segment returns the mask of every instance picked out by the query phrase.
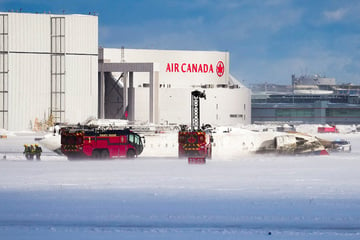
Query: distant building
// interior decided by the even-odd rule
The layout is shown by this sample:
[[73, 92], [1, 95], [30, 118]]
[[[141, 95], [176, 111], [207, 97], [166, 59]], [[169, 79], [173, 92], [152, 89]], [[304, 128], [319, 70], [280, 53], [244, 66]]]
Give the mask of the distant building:
[[326, 86], [332, 86], [336, 85], [336, 81], [335, 78], [329, 78], [324, 76], [316, 75], [302, 75], [298, 77], [297, 77], [294, 75], [292, 75], [292, 84], [293, 86], [300, 85], [307, 85]]
[[[253, 87], [252, 102], [252, 123], [261, 122], [295, 122], [325, 124], [325, 123], [334, 124], [360, 124], [360, 86], [348, 85], [336, 85], [335, 79], [316, 76], [303, 76], [296, 78], [294, 74], [292, 77], [292, 85], [273, 88], [269, 91], [258, 91], [258, 89], [264, 89], [261, 86]], [[287, 91], [278, 91], [282, 89]]]
[[198, 90], [206, 92], [206, 99], [201, 100], [200, 110], [201, 122], [210, 124], [214, 126], [223, 125], [249, 124], [251, 119], [251, 91], [230, 75], [229, 62], [229, 53], [216, 51], [191, 51], [169, 50], [129, 49], [100, 48], [99, 58], [100, 86], [104, 94], [100, 95], [99, 112], [100, 118], [123, 118], [127, 111], [129, 121], [147, 122], [157, 124], [182, 124], [191, 125], [191, 91]]

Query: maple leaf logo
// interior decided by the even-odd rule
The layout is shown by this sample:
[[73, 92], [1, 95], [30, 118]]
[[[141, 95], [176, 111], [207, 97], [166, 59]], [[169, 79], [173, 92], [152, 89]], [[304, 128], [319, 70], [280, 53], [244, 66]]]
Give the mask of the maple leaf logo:
[[192, 144], [196, 142], [196, 138], [194, 136], [190, 136], [188, 139], [188, 142]]
[[216, 69], [217, 75], [220, 77], [222, 77], [224, 73], [224, 63], [221, 61], [220, 60], [217, 64]]

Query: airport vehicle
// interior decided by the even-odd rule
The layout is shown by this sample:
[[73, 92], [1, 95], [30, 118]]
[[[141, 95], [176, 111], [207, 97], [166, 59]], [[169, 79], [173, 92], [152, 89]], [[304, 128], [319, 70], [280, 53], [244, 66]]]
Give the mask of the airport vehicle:
[[[200, 98], [206, 99], [205, 92], [201, 92], [196, 90], [191, 93], [191, 129], [187, 129], [184, 126], [178, 133], [178, 142], [179, 146], [178, 150], [178, 154], [180, 158], [184, 157], [188, 157], [196, 162], [200, 162], [197, 160], [205, 161], [205, 157], [211, 159], [212, 155], [212, 145], [213, 139], [211, 133], [211, 129], [203, 127], [200, 127]], [[197, 156], [199, 159], [195, 159]]]
[[76, 126], [64, 127], [60, 129], [61, 139], [61, 152], [69, 158], [69, 159], [84, 158], [105, 159], [121, 157], [132, 158], [136, 157], [142, 153], [144, 147], [143, 142], [144, 138], [127, 128], [125, 129], [101, 128], [94, 126], [84, 126], [78, 125]]
[[337, 126], [330, 126], [326, 127], [318, 127], [318, 133], [337, 133], [339, 132], [337, 128], [335, 127]]
[[296, 132], [296, 127], [295, 129], [294, 125], [283, 124], [285, 125], [281, 126], [280, 126], [276, 128], [276, 131], [281, 132]]
[[338, 139], [336, 140], [331, 142], [331, 150], [335, 152], [351, 152], [351, 145], [350, 141], [342, 139]]

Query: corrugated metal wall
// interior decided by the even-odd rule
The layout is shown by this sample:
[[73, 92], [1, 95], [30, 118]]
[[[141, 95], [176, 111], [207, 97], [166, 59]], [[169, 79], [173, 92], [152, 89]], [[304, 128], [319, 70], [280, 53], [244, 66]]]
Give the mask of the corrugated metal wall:
[[48, 53], [50, 49], [50, 43], [49, 39], [50, 33], [50, 28], [49, 15], [41, 14], [12, 13], [9, 13], [9, 50], [17, 52], [29, 52]]
[[54, 109], [60, 110], [59, 118], [63, 122], [75, 123], [97, 115], [98, 61], [98, 20], [97, 16], [75, 15], [59, 15], [15, 13], [0, 13], [8, 17], [8, 99], [8, 130], [21, 130], [33, 128], [35, 120], [42, 121], [46, 120]]
[[66, 96], [66, 100], [65, 105], [66, 111], [65, 122], [75, 123], [84, 121], [87, 117], [97, 117], [98, 107], [98, 60], [97, 56], [67, 56], [66, 61], [67, 76], [65, 88]]
[[36, 119], [41, 120], [49, 115], [50, 87], [49, 74], [50, 70], [49, 57], [48, 55], [20, 53], [15, 54], [10, 54], [9, 61], [10, 70], [9, 75], [9, 129], [18, 130], [28, 129], [32, 124], [32, 127]]
[[9, 28], [11, 32], [9, 36], [10, 47], [10, 51], [27, 52], [39, 52], [48, 53], [50, 50], [50, 34], [51, 30], [50, 25], [50, 18], [62, 17], [66, 18], [65, 22], [66, 28], [59, 32], [58, 33], [66, 36], [66, 51], [70, 53], [80, 53], [97, 54], [98, 50], [98, 19], [96, 16], [78, 15], [60, 15], [38, 14], [14, 13], [9, 13], [10, 18], [9, 21]]
[[94, 16], [80, 15], [67, 15], [66, 18], [67, 23], [66, 28], [66, 51], [69, 53], [98, 54], [98, 18]]

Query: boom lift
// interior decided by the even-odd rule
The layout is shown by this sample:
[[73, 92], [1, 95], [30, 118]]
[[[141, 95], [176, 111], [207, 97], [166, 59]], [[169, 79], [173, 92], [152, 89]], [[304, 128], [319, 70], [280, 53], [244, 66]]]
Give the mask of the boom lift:
[[178, 152], [179, 154], [179, 158], [188, 157], [189, 163], [205, 163], [205, 159], [207, 158], [211, 159], [212, 153], [212, 143], [213, 141], [210, 129], [204, 129], [200, 127], [200, 98], [206, 99], [206, 94], [197, 90], [191, 92], [191, 128], [190, 130], [183, 128], [178, 134], [178, 138], [179, 148]]

